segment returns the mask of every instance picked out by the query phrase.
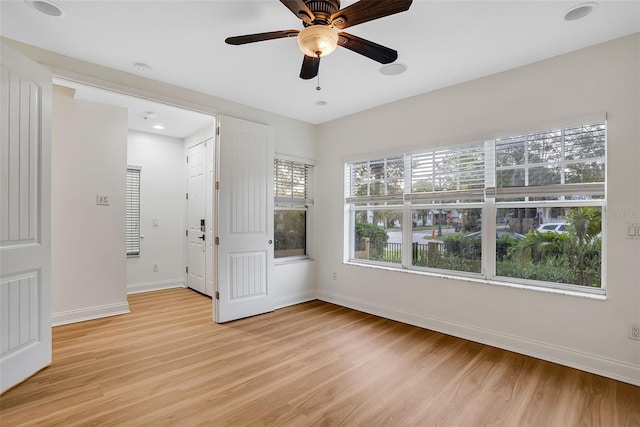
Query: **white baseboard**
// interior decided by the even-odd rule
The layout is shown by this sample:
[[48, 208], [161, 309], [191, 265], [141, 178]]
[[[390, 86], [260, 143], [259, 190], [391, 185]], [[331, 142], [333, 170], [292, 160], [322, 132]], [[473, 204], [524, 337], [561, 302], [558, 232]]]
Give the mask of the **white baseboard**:
[[391, 307], [383, 306], [366, 300], [331, 292], [317, 292], [317, 299], [357, 310], [431, 330], [526, 355], [617, 380], [635, 385], [640, 386], [640, 366], [614, 360], [564, 347], [497, 332], [473, 326], [430, 317], [423, 314], [415, 313]]
[[305, 291], [302, 292], [285, 296], [276, 298], [275, 301], [276, 306], [275, 309], [278, 309], [297, 304], [317, 299], [316, 291]]
[[112, 316], [130, 313], [128, 302], [125, 302], [85, 308], [54, 313], [52, 313], [52, 326], [57, 326], [90, 320]]
[[127, 284], [127, 294], [134, 294], [146, 292], [176, 288], [185, 288], [186, 286], [183, 278], [178, 279], [172, 279], [160, 281], [150, 282], [146, 282], [134, 284]]

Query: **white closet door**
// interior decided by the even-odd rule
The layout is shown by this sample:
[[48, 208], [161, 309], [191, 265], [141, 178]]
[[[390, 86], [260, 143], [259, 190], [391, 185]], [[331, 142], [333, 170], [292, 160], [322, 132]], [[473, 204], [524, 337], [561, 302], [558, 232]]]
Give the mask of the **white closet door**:
[[50, 123], [52, 95], [51, 74], [47, 71], [2, 43], [1, 50], [0, 135], [0, 392], [5, 391], [51, 363], [51, 127]]
[[219, 118], [219, 131], [217, 161], [217, 173], [219, 184], [217, 192], [218, 232], [219, 242], [217, 246], [218, 290], [214, 315], [216, 322], [224, 322], [272, 311], [275, 307], [270, 279], [273, 267], [273, 131], [270, 127], [229, 117], [223, 116]]

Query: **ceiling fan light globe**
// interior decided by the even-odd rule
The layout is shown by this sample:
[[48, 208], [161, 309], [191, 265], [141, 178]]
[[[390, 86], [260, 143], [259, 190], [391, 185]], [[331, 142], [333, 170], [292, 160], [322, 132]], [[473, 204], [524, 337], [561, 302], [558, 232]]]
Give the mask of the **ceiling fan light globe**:
[[306, 55], [312, 57], [320, 57], [328, 55], [336, 49], [339, 37], [337, 33], [329, 27], [321, 25], [308, 26], [297, 34], [297, 39], [300, 50]]

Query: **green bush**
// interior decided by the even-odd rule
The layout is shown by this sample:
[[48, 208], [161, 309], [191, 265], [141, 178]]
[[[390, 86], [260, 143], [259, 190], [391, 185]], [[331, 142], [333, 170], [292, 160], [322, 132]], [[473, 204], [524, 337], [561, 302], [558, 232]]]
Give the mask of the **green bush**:
[[455, 233], [446, 235], [442, 237], [446, 255], [452, 258], [457, 258], [465, 260], [479, 260], [481, 257], [481, 245], [482, 247], [481, 239], [468, 237], [468, 234], [462, 233]]
[[525, 260], [511, 258], [498, 261], [496, 265], [496, 273], [500, 276], [511, 277], [532, 280], [574, 284], [574, 274], [567, 266], [562, 258], [550, 257], [539, 261]]
[[503, 233], [497, 238], [496, 243], [496, 260], [502, 260], [506, 258], [511, 250], [514, 246], [518, 245], [519, 240], [508, 233]]
[[587, 242], [580, 243], [578, 239], [571, 234], [540, 233], [536, 238], [529, 235], [521, 241], [508, 252], [509, 256], [497, 260], [496, 271], [499, 276], [503, 276], [526, 279], [597, 287], [601, 286], [601, 243], [600, 238], [596, 237]]
[[385, 247], [388, 239], [388, 235], [384, 227], [379, 226], [363, 222], [357, 222], [355, 228], [356, 250], [363, 250], [362, 243], [362, 238], [368, 237], [370, 240], [369, 260], [383, 260]]
[[530, 231], [526, 234], [524, 239], [520, 240], [516, 244], [512, 246], [508, 256], [517, 258], [521, 261], [527, 261], [540, 262], [550, 257], [559, 257], [563, 254], [565, 242], [568, 236], [565, 234], [549, 232], [538, 233]]

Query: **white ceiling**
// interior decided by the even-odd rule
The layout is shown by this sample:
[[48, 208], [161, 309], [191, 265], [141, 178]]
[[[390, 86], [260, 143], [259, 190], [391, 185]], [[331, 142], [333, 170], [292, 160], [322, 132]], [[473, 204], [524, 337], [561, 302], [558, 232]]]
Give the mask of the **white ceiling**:
[[[128, 109], [128, 129], [143, 132], [173, 137], [183, 139], [213, 124], [213, 120], [211, 116], [140, 98], [125, 95], [69, 81], [55, 78], [53, 82], [58, 85], [73, 88], [75, 92], [74, 98], [82, 100], [121, 107]], [[154, 126], [162, 126], [162, 129], [154, 128]]]
[[[595, 11], [581, 21], [565, 22], [564, 12], [583, 1], [480, 1], [440, 1], [414, 0], [409, 11], [349, 28], [347, 32], [395, 49], [399, 52], [398, 62], [408, 65], [407, 73], [396, 76], [384, 76], [379, 73], [380, 64], [343, 48], [323, 59], [320, 68], [321, 91], [316, 91], [316, 81], [298, 78], [302, 57], [294, 38], [268, 41], [239, 46], [226, 45], [223, 40], [229, 36], [287, 29], [302, 29], [301, 22], [277, 0], [243, 1], [202, 0], [198, 1], [55, 1], [65, 12], [63, 17], [56, 18], [40, 14], [24, 0], [1, 0], [0, 32], [3, 36], [72, 57], [210, 94], [315, 124], [321, 123], [386, 103], [513, 68], [640, 31], [640, 1], [600, 0]], [[152, 69], [140, 74], [132, 65], [137, 62], [147, 63]], [[328, 105], [318, 106], [317, 101], [326, 101]], [[343, 0], [342, 7], [355, 2]]]

